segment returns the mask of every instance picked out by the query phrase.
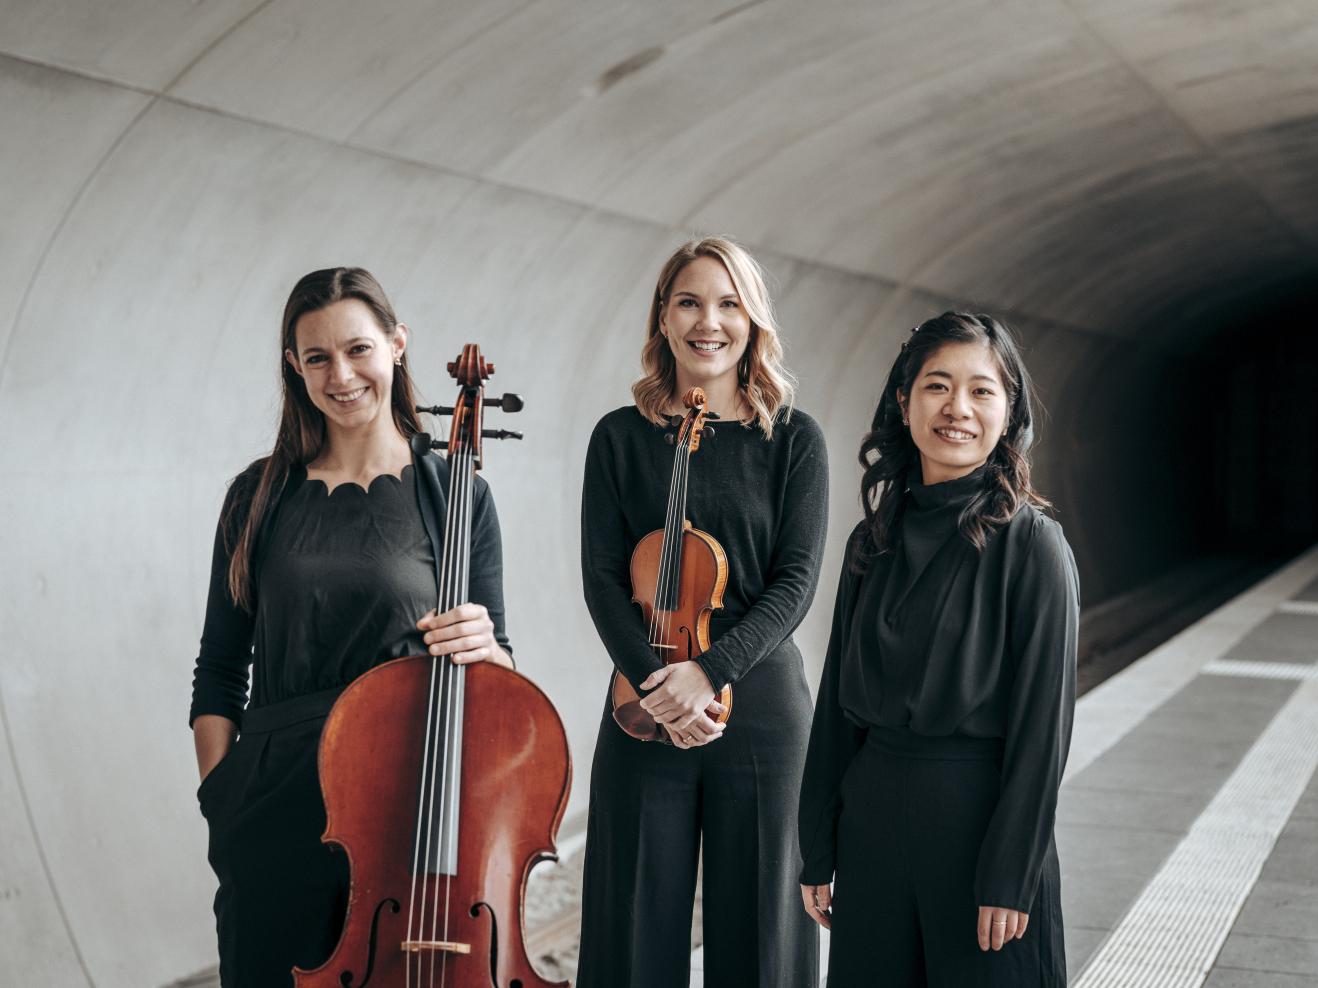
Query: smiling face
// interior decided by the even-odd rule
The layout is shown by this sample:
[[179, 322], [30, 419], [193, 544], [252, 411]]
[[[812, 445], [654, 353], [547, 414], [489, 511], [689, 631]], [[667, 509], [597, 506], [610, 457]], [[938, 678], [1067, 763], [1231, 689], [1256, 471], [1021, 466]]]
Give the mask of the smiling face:
[[1008, 412], [1007, 393], [997, 361], [987, 345], [976, 343], [948, 343], [931, 353], [913, 381], [910, 396], [898, 390], [898, 397], [913, 440], [920, 453], [923, 483], [932, 484], [963, 477], [985, 463], [1006, 428]]
[[718, 382], [737, 384], [738, 364], [746, 350], [751, 332], [751, 322], [731, 277], [722, 262], [713, 257], [699, 256], [681, 269], [673, 280], [661, 312], [659, 325], [676, 360], [677, 395], [694, 386], [709, 389]]
[[303, 379], [311, 401], [324, 416], [331, 436], [337, 431], [367, 431], [385, 424], [392, 428], [391, 400], [395, 358], [400, 357], [406, 344], [406, 328], [400, 325], [387, 336], [366, 304], [355, 298], [346, 298], [321, 309], [305, 313], [297, 321], [294, 335], [298, 351], [285, 350], [285, 359]]

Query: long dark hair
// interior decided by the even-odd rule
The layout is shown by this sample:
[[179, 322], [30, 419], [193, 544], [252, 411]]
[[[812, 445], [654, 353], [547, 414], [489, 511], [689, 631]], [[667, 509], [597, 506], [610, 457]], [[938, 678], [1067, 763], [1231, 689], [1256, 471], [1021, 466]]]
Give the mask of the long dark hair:
[[[230, 555], [227, 585], [232, 601], [251, 611], [254, 605], [252, 558], [258, 531], [276, 493], [281, 490], [291, 468], [312, 462], [322, 452], [327, 437], [324, 416], [312, 403], [302, 378], [283, 356], [285, 351], [297, 352], [296, 327], [300, 317], [351, 297], [367, 305], [385, 337], [392, 337], [399, 322], [380, 284], [367, 270], [355, 267], [338, 267], [314, 271], [301, 278], [291, 291], [282, 316], [279, 357], [282, 387], [282, 410], [276, 441], [271, 454], [253, 464], [238, 480], [252, 489], [248, 498], [245, 491], [235, 491], [222, 518], [226, 550]], [[392, 418], [397, 429], [406, 439], [422, 430], [405, 352], [395, 369], [391, 391]]]
[[1007, 394], [1008, 413], [1005, 431], [987, 461], [983, 487], [969, 502], [959, 518], [960, 533], [981, 551], [994, 531], [1009, 521], [1025, 503], [1048, 509], [1052, 506], [1031, 484], [1028, 451], [1034, 439], [1034, 390], [1016, 343], [1006, 326], [990, 316], [948, 311], [915, 327], [891, 368], [869, 432], [863, 441], [858, 457], [864, 470], [861, 487], [870, 550], [857, 552], [853, 564], [862, 571], [869, 554], [889, 552], [894, 549], [899, 522], [907, 503], [912, 467], [919, 467], [919, 451], [905, 426], [898, 391], [908, 397], [928, 358], [945, 344], [976, 343], [987, 345], [997, 361]]

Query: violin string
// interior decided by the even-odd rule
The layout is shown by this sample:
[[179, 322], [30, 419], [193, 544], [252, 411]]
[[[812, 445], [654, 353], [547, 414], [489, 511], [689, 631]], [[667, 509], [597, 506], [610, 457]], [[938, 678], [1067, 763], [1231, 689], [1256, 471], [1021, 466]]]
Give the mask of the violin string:
[[669, 552], [668, 580], [669, 584], [666, 595], [671, 605], [671, 609], [665, 612], [665, 640], [671, 644], [672, 623], [675, 618], [679, 604], [681, 573], [680, 561], [682, 540], [684, 536], [687, 478], [689, 470], [691, 439], [689, 429], [687, 439], [681, 448], [680, 469], [678, 473], [678, 482], [680, 486], [680, 495], [677, 499], [673, 529], [674, 535]]
[[[662, 643], [658, 636], [660, 624], [660, 606], [662, 602], [662, 591], [667, 562], [665, 549], [671, 527], [677, 481], [678, 454], [675, 450], [673, 470], [670, 479], [670, 490], [666, 505], [666, 512], [664, 526], [664, 535], [661, 545], [659, 569], [656, 579], [655, 593], [648, 631], [650, 644], [654, 645]], [[656, 654], [662, 650], [656, 649]]]
[[[656, 607], [659, 611], [660, 642], [671, 645], [669, 641], [673, 611], [667, 606], [676, 602], [670, 598], [680, 575], [678, 571], [676, 548], [680, 543], [684, 510], [677, 495], [679, 490], [685, 490], [684, 476], [689, 455], [690, 433], [688, 428], [679, 441], [675, 454], [674, 465], [665, 530], [664, 544], [661, 553], [661, 571], [659, 585], [656, 595]], [[668, 665], [668, 657], [666, 653], [662, 659]]]
[[[653, 617], [652, 641], [661, 644], [667, 644], [666, 635], [666, 594], [670, 579], [671, 561], [671, 543], [675, 526], [675, 518], [678, 508], [676, 503], [680, 480], [683, 442], [680, 438], [675, 451], [665, 521], [662, 543], [659, 572], [657, 579]], [[666, 666], [666, 656], [662, 653], [667, 650], [659, 649], [660, 657]]]

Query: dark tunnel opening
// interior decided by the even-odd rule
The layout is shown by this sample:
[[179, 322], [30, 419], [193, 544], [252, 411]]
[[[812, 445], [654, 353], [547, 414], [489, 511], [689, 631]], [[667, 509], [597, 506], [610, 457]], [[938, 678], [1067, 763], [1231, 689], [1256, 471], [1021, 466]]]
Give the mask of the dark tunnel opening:
[[1133, 367], [1122, 347], [1091, 374], [1084, 414], [1110, 417], [1108, 435], [1121, 437], [1116, 444], [1089, 451], [1110, 470], [1138, 470], [1140, 502], [1106, 497], [1101, 480], [1078, 493], [1087, 516], [1104, 535], [1090, 549], [1106, 572], [1125, 573], [1122, 585], [1096, 587], [1082, 623], [1080, 691], [1090, 689], [1246, 589], [1318, 541], [1318, 294], [1304, 287], [1260, 300], [1247, 298], [1200, 323], [1198, 331], [1170, 335], [1179, 341], [1158, 358]]

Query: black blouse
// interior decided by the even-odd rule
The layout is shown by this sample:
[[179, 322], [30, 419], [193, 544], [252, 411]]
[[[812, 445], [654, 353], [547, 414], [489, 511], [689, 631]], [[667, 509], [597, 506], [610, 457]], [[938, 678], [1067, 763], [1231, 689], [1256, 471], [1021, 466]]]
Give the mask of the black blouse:
[[800, 824], [804, 884], [825, 884], [833, 879], [840, 780], [871, 727], [902, 730], [930, 738], [954, 736], [1003, 739], [1001, 797], [980, 850], [975, 889], [978, 904], [1029, 911], [1053, 830], [1056, 802], [1070, 740], [1073, 710], [1079, 603], [1078, 579], [1073, 557], [1057, 522], [1026, 506], [979, 551], [957, 531], [960, 512], [983, 483], [983, 468], [965, 477], [935, 485], [912, 484], [893, 552], [867, 556], [864, 576], [856, 576], [849, 564], [864, 543], [868, 526], [859, 524], [850, 539], [837, 595], [832, 631], [819, 690], [801, 797]]
[[[443, 505], [435, 505], [438, 524], [422, 510], [422, 497], [440, 487], [440, 476], [417, 476], [411, 464], [397, 477], [382, 474], [365, 489], [349, 481], [330, 491], [322, 480], [308, 480], [303, 466], [292, 469], [273, 516], [263, 527], [257, 551], [256, 613], [237, 607], [227, 593], [228, 554], [224, 550], [223, 531], [217, 529], [205, 623], [195, 673], [190, 721], [202, 714], [220, 714], [240, 724], [247, 699], [248, 667], [252, 668], [251, 707], [257, 708], [307, 694], [341, 688], [380, 662], [427, 651], [416, 621], [437, 603], [436, 560], [442, 556], [442, 543], [431, 536], [434, 527], [442, 540]], [[471, 599], [486, 605], [495, 624], [495, 637], [505, 649], [498, 522], [488, 488], [478, 479], [474, 506]], [[255, 478], [246, 473], [231, 486], [225, 503], [250, 495]], [[447, 480], [447, 463], [430, 456], [426, 467]]]
[[[816, 588], [827, 522], [827, 459], [823, 434], [813, 419], [796, 409], [788, 420], [777, 421], [771, 442], [756, 428], [720, 421], [692, 456], [688, 484], [687, 519], [719, 541], [727, 555], [730, 575], [722, 609], [715, 612], [711, 625], [712, 647], [696, 659], [715, 688], [738, 680], [789, 637], [806, 614]], [[604, 416], [594, 430], [587, 451], [582, 503], [582, 565], [585, 599], [598, 632], [615, 665], [635, 687], [660, 666], [631, 596], [629, 558], [640, 538], [664, 525], [675, 447], [664, 441], [665, 429], [646, 420], [634, 406], [625, 406]]]

